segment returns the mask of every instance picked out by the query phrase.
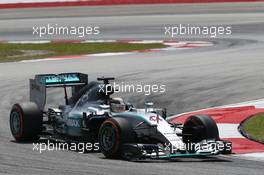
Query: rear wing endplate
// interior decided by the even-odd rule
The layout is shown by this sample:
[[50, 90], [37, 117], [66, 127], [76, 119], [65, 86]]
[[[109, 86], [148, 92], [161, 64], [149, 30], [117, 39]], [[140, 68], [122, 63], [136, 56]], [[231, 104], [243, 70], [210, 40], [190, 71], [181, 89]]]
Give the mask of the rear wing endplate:
[[81, 88], [88, 84], [88, 76], [89, 75], [81, 73], [75, 72], [74, 73], [70, 73], [52, 74], [41, 74], [35, 75], [35, 79], [30, 79], [30, 102], [34, 102], [38, 105], [39, 109], [43, 110], [45, 106], [46, 102], [46, 90], [47, 88], [62, 87], [71, 87], [72, 89], [72, 95], [73, 95], [78, 92]]

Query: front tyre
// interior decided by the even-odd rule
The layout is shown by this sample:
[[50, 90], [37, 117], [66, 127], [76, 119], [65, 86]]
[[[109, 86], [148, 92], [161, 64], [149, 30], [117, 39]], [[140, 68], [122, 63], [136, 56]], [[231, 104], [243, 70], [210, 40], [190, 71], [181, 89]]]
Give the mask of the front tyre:
[[206, 115], [196, 115], [189, 117], [185, 122], [183, 128], [183, 142], [188, 143], [197, 143], [202, 141], [203, 140], [216, 140], [214, 141], [220, 140], [219, 135], [218, 129], [216, 124], [214, 120], [210, 117]]
[[98, 138], [101, 152], [103, 153], [106, 158], [121, 158], [122, 154], [122, 145], [126, 143], [133, 143], [135, 140], [135, 136], [133, 132], [132, 128], [130, 124], [126, 119], [120, 118], [110, 118], [103, 122], [103, 123], [100, 128]]
[[13, 106], [10, 113], [10, 129], [12, 134], [16, 141], [20, 142], [29, 141], [37, 141], [42, 130], [42, 119], [43, 121], [42, 113], [39, 109], [37, 105], [35, 103], [29, 102], [30, 103], [25, 103], [17, 104], [13, 105]]

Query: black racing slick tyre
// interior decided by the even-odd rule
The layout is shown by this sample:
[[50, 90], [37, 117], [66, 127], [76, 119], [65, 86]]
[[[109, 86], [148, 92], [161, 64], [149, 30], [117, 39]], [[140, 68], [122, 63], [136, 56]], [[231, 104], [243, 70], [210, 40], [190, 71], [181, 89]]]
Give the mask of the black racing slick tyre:
[[11, 110], [10, 117], [10, 129], [12, 134], [16, 141], [20, 142], [31, 141], [37, 141], [42, 130], [42, 119], [43, 121], [42, 113], [36, 104], [31, 102], [27, 102], [29, 103], [14, 104]]
[[219, 132], [216, 124], [214, 120], [210, 117], [206, 115], [195, 115], [190, 117], [188, 117], [183, 126], [183, 132], [182, 130], [183, 138], [183, 142], [186, 143], [197, 143], [202, 141], [203, 140], [216, 140], [214, 141], [220, 140], [219, 136]]
[[122, 156], [122, 145], [126, 143], [132, 143], [135, 141], [135, 137], [132, 126], [131, 125], [126, 119], [122, 118], [111, 118], [104, 121], [100, 128], [98, 138], [100, 147], [100, 151], [103, 153], [106, 158], [121, 158]]

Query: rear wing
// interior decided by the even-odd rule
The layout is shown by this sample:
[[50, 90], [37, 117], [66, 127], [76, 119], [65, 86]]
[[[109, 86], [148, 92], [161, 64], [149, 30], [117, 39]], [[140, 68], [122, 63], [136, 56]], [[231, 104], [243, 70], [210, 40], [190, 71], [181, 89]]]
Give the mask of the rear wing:
[[75, 72], [74, 73], [70, 73], [52, 74], [41, 74], [35, 75], [35, 79], [30, 79], [30, 100], [31, 102], [35, 102], [38, 106], [40, 110], [43, 110], [45, 106], [46, 102], [46, 94], [47, 88], [63, 87], [63, 88], [67, 87], [71, 87], [72, 89], [72, 95], [78, 93], [81, 88], [88, 84], [88, 76], [89, 75], [81, 73]]

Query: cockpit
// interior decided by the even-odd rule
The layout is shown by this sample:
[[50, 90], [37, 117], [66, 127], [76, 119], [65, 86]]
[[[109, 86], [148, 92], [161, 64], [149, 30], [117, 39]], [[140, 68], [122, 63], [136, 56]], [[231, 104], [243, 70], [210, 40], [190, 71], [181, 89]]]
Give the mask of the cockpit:
[[127, 110], [127, 105], [125, 104], [123, 99], [121, 98], [113, 98], [111, 99], [110, 100], [110, 111], [113, 112], [117, 113], [124, 112]]

